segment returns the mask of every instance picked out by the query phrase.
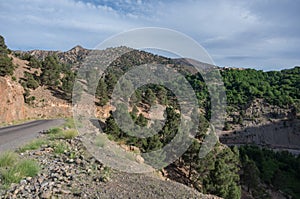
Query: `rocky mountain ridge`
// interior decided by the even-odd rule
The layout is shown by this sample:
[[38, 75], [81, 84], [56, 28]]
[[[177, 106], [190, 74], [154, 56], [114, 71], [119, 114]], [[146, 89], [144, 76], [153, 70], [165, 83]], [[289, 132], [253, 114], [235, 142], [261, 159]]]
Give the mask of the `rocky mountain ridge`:
[[64, 52], [62, 51], [54, 51], [40, 50], [20, 51], [14, 51], [14, 53], [21, 56], [28, 55], [32, 56], [40, 60], [44, 60], [47, 56], [53, 55], [57, 55], [62, 62], [64, 63], [73, 64], [82, 60], [86, 57], [91, 50], [86, 49], [79, 45], [76, 46], [69, 50]]
[[[281, 148], [299, 148], [297, 143], [290, 143], [290, 141], [300, 140], [294, 138], [298, 138], [298, 134], [299, 130], [297, 116], [295, 112], [292, 108], [283, 108], [276, 106], [270, 105], [262, 99], [256, 99], [251, 102], [248, 107], [244, 112], [240, 124], [233, 123], [230, 130], [225, 130], [220, 140], [228, 144], [233, 144], [239, 142], [239, 144], [248, 144], [250, 143], [267, 146], [281, 146]], [[5, 107], [10, 106], [11, 111], [2, 115], [1, 122], [11, 122], [15, 120], [20, 120], [28, 118], [42, 117], [71, 116], [71, 106], [66, 100], [59, 99], [50, 91], [42, 87], [32, 91], [32, 96], [36, 97], [36, 103], [30, 107], [22, 101], [22, 87], [16, 82], [2, 78], [1, 82], [3, 92], [8, 94], [2, 96], [2, 113], [7, 112]], [[66, 63], [78, 65], [91, 51], [80, 46], [76, 46], [70, 50], [65, 52], [57, 51], [51, 51], [35, 50], [23, 52], [16, 51], [14, 52], [22, 56], [28, 54], [41, 60], [50, 55], [56, 54], [63, 63]], [[102, 107], [97, 107], [97, 114], [100, 118], [104, 119], [109, 116], [109, 111], [114, 108], [107, 105]], [[13, 57], [13, 61], [18, 67], [15, 72], [27, 70], [30, 67], [26, 61]], [[179, 59], [175, 59], [168, 66], [173, 67], [178, 64], [186, 69], [184, 70], [189, 70], [190, 63], [185, 60]], [[225, 120], [231, 122], [241, 117], [239, 112], [232, 112]], [[278, 140], [285, 140], [282, 144], [276, 145], [271, 143]], [[141, 59], [150, 55], [141, 53]], [[279, 136], [280, 138], [271, 139], [270, 136]], [[282, 136], [276, 133], [279, 128]], [[282, 138], [288, 134], [287, 140]], [[14, 85], [12, 88], [7, 85]], [[262, 130], [257, 133], [258, 129]], [[169, 62], [166, 58], [165, 62]], [[14, 75], [18, 77], [19, 75]]]

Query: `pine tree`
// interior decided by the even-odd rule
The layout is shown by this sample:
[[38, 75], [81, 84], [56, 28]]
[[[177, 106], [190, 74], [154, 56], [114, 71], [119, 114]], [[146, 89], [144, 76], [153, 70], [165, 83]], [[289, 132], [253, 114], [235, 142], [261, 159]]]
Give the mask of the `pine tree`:
[[248, 192], [251, 190], [253, 190], [258, 187], [259, 181], [259, 171], [254, 161], [253, 160], [249, 160], [248, 156], [246, 154], [245, 160], [243, 164], [243, 172], [242, 179], [246, 186], [247, 186]]
[[57, 87], [60, 83], [60, 79], [61, 65], [59, 62], [58, 57], [55, 55], [50, 56], [46, 57], [42, 64], [42, 72], [40, 76], [41, 83], [44, 85], [45, 85], [49, 86], [53, 88]]
[[107, 90], [107, 86], [104, 80], [102, 79], [100, 79], [99, 83], [96, 90], [96, 95], [99, 100], [99, 104], [100, 106], [104, 106], [109, 100]]
[[66, 72], [64, 76], [61, 81], [62, 81], [62, 85], [61, 89], [65, 92], [67, 100], [68, 99], [70, 99], [72, 95], [70, 94], [72, 93], [75, 79], [75, 76], [74, 72], [70, 71]]
[[105, 123], [106, 123], [106, 125], [104, 129], [104, 131], [106, 134], [110, 134], [114, 136], [116, 138], [120, 137], [121, 131], [118, 126], [113, 117], [111, 113], [111, 116], [108, 118], [107, 119]]
[[5, 44], [4, 38], [0, 35], [0, 76], [13, 75], [14, 69], [15, 68], [12, 62], [12, 59], [8, 57], [9, 50], [8, 50], [6, 45]]
[[140, 126], [144, 127], [148, 124], [148, 120], [142, 115], [144, 114], [139, 114], [138, 118], [137, 116], [136, 124]]
[[198, 141], [195, 140], [189, 148], [183, 155], [182, 157], [186, 165], [188, 165], [188, 178], [192, 184], [192, 172], [197, 169], [199, 160], [198, 153], [199, 153], [200, 145], [198, 142]]
[[162, 86], [159, 86], [158, 88], [157, 95], [158, 99], [159, 99], [161, 104], [166, 105], [168, 102], [167, 94], [167, 90]]
[[205, 181], [204, 188], [205, 186], [205, 192], [211, 193], [224, 198], [227, 199], [236, 199], [240, 198], [241, 192], [241, 188], [239, 185], [239, 180], [238, 169], [237, 165], [239, 161], [239, 157], [235, 150], [233, 153], [229, 148], [224, 148], [218, 155], [216, 160], [214, 169], [210, 171], [210, 173], [208, 177]]
[[117, 79], [115, 74], [111, 72], [109, 72], [105, 77], [105, 81], [107, 86], [108, 94], [112, 94], [114, 88], [116, 83], [117, 83]]
[[149, 104], [151, 105], [154, 104], [154, 103], [156, 99], [156, 97], [152, 90], [149, 88], [146, 90], [145, 97], [145, 101]]

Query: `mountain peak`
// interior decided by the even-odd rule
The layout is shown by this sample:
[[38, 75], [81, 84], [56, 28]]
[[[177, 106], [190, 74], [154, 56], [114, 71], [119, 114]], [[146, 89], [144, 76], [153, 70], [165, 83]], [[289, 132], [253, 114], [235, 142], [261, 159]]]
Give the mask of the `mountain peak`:
[[76, 46], [69, 50], [70, 51], [76, 51], [85, 50], [85, 48], [81, 47], [83, 46], [77, 45]]

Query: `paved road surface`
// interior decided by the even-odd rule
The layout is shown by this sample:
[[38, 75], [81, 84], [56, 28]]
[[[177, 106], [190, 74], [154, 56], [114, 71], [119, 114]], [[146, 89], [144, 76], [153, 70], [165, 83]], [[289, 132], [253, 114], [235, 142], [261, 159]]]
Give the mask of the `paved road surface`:
[[50, 120], [38, 120], [17, 125], [5, 127], [0, 128], [0, 152], [2, 151], [9, 150], [13, 150], [25, 144], [36, 137], [37, 137], [38, 133], [43, 130], [47, 130], [53, 127], [59, 126], [63, 124], [65, 120], [61, 119], [54, 119]]

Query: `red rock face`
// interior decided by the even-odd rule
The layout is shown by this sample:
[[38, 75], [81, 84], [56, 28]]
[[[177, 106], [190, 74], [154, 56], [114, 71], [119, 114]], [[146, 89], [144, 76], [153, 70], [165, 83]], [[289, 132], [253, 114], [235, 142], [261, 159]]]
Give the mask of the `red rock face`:
[[0, 123], [5, 122], [5, 123], [10, 122], [17, 120], [21, 120], [26, 118], [26, 108], [23, 96], [24, 91], [21, 85], [7, 78], [0, 77]]

